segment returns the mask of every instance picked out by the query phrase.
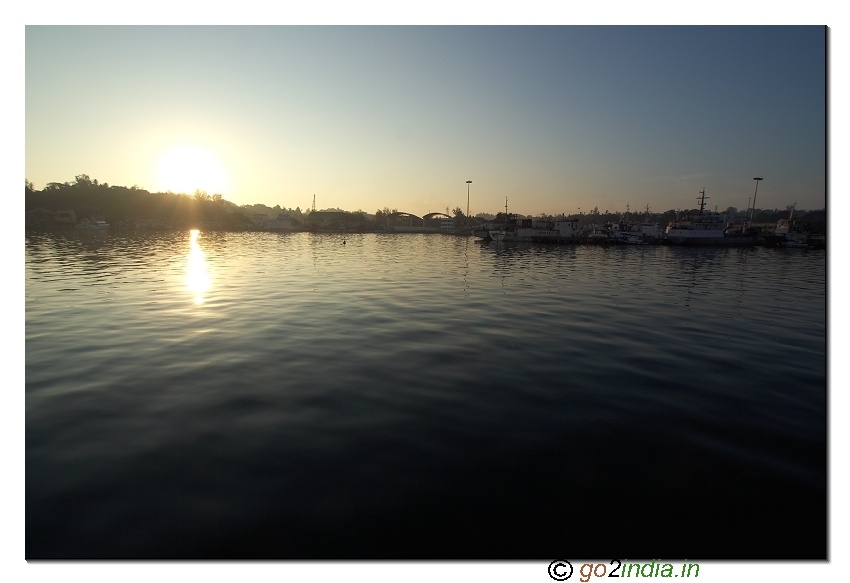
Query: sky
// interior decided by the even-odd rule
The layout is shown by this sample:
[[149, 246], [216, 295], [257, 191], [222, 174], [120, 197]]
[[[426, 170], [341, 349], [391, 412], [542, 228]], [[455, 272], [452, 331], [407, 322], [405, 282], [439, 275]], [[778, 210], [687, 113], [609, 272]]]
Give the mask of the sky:
[[474, 214], [505, 209], [523, 214], [625, 211], [695, 208], [699, 191], [705, 187], [709, 207], [745, 209], [761, 175], [756, 207], [818, 209], [826, 206], [826, 33], [822, 26], [339, 26], [29, 26], [25, 29], [25, 176], [39, 188], [84, 174], [110, 184], [189, 193], [199, 188], [239, 204], [310, 208], [315, 194], [316, 208], [374, 211], [387, 207], [419, 215], [459, 207]]

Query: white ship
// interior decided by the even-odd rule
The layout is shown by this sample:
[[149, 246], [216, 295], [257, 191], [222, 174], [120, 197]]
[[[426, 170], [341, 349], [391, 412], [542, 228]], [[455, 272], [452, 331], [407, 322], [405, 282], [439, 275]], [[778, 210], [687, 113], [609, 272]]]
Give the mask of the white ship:
[[700, 208], [699, 215], [692, 217], [688, 216], [681, 220], [669, 223], [665, 233], [666, 240], [672, 244], [683, 245], [699, 245], [732, 246], [755, 245], [759, 240], [758, 236], [744, 233], [738, 234], [730, 230], [726, 232], [729, 226], [726, 216], [718, 213], [704, 213], [705, 199], [705, 189], [700, 191], [701, 197], [697, 198]]

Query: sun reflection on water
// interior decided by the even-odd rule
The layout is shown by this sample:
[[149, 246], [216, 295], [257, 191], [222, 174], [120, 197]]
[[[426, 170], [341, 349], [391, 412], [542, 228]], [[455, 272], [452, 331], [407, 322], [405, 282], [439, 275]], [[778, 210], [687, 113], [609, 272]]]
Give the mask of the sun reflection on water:
[[205, 255], [198, 242], [200, 231], [196, 229], [190, 230], [190, 249], [188, 257], [186, 281], [187, 288], [195, 294], [195, 304], [200, 305], [204, 303], [204, 294], [210, 287], [210, 282]]

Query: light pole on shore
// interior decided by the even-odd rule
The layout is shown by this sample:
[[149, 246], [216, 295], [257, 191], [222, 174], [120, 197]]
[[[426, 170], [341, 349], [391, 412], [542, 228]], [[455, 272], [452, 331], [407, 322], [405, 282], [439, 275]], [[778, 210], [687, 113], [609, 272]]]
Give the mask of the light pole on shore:
[[469, 205], [470, 199], [469, 194], [470, 190], [470, 186], [468, 186], [472, 183], [471, 179], [466, 181], [468, 187], [468, 191], [467, 210], [466, 216], [467, 220], [467, 225], [468, 227], [470, 223], [469, 212]]
[[755, 192], [753, 198], [750, 219], [750, 223], [752, 226], [754, 212], [756, 201], [757, 191], [759, 182], [763, 180], [763, 177], [756, 177], [752, 179], [756, 182]]

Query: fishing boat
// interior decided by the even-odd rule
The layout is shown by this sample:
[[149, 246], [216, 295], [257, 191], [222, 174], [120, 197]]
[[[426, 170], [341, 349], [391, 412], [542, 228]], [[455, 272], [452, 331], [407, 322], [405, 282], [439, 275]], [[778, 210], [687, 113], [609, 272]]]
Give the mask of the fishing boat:
[[501, 216], [502, 220], [491, 229], [488, 232], [489, 239], [497, 242], [512, 241], [516, 241], [517, 222], [518, 220], [517, 215], [508, 213], [508, 199], [506, 196], [505, 203], [505, 214], [499, 213], [497, 217]]
[[801, 233], [794, 233], [786, 236], [786, 239], [777, 244], [781, 247], [790, 248], [808, 248], [810, 247], [808, 235]]
[[488, 222], [473, 229], [473, 235], [485, 241], [494, 240], [490, 233], [494, 232], [498, 233], [507, 230], [512, 230], [515, 226], [516, 220], [516, 216], [506, 214], [498, 213], [493, 221]]
[[627, 203], [625, 213], [618, 222], [606, 223], [603, 225], [605, 233], [613, 242], [625, 244], [640, 244], [661, 243], [664, 236], [664, 231], [659, 223], [650, 223], [649, 205], [647, 203], [645, 217], [642, 223], [629, 218], [629, 204]]
[[627, 233], [617, 241], [626, 244], [631, 244], [646, 245], [651, 242], [641, 233]]
[[589, 229], [584, 232], [582, 236], [582, 241], [586, 243], [597, 244], [601, 244], [616, 243], [616, 239], [612, 236], [613, 230], [611, 223], [604, 223], [600, 225], [595, 224], [590, 225]]
[[794, 213], [796, 202], [790, 206], [790, 213], [788, 219], [779, 219], [773, 232], [765, 237], [767, 245], [771, 246], [787, 248], [807, 248], [812, 247], [815, 243], [809, 233], [799, 232], [796, 227], [796, 222], [794, 219]]
[[578, 230], [578, 221], [574, 219], [567, 219], [563, 217], [559, 220], [555, 220], [543, 218], [533, 219], [523, 219], [518, 222], [514, 233], [506, 233], [506, 236], [520, 242], [557, 243], [567, 242], [574, 239]]
[[109, 230], [109, 224], [102, 220], [96, 220], [84, 218], [76, 225], [77, 229], [84, 230]]
[[508, 234], [503, 230], [494, 230], [489, 232], [489, 237], [492, 241], [499, 242], [503, 242]]
[[622, 220], [618, 223], [613, 223], [610, 228], [610, 235], [616, 242], [630, 244], [639, 244], [660, 243], [664, 235], [664, 232], [659, 224], [626, 222]]

